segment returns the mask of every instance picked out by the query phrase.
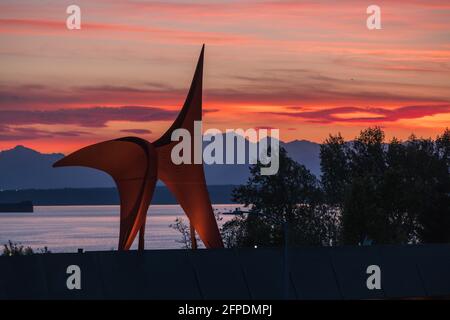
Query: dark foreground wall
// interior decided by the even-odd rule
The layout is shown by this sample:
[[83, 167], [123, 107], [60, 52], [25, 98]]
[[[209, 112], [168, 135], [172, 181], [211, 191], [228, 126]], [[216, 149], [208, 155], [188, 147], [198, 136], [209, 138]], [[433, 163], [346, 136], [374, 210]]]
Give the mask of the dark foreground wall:
[[[0, 298], [5, 299], [161, 299], [282, 299], [287, 296], [291, 299], [356, 299], [379, 298], [430, 297], [450, 296], [450, 245], [428, 245], [424, 246], [385, 246], [318, 248], [292, 248], [287, 252], [288, 266], [284, 265], [285, 251], [281, 249], [163, 250], [153, 250], [140, 253], [135, 251], [123, 252], [90, 252], [79, 254], [53, 254], [11, 257], [0, 257]], [[81, 289], [68, 290], [66, 283], [68, 277], [67, 268], [71, 265], [78, 265], [81, 271]], [[371, 265], [379, 265], [381, 274], [381, 289], [367, 289], [367, 267]]]

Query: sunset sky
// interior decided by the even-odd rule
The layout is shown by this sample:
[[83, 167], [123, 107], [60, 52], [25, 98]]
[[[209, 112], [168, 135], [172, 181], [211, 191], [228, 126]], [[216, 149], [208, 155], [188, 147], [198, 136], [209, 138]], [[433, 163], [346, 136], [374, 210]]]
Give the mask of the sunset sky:
[[[353, 139], [360, 130], [369, 126], [379, 125], [385, 129], [387, 137], [407, 138], [413, 131], [417, 136], [434, 137], [450, 125], [450, 1], [423, 0], [387, 1], [258, 1], [254, 0], [186, 1], [113, 1], [109, 0], [95, 1], [33, 1], [1, 0], [0, 8], [0, 151], [20, 144], [44, 152], [70, 152], [92, 143], [128, 135], [135, 135], [151, 140], [156, 139], [172, 122], [184, 101], [202, 44], [206, 44], [204, 83], [204, 127], [222, 129], [271, 127], [280, 129], [280, 138], [284, 141], [300, 139], [322, 142], [329, 133], [341, 132], [346, 139]], [[366, 7], [374, 3], [381, 7], [382, 30], [368, 30], [366, 26]], [[66, 25], [66, 7], [76, 3], [81, 9], [81, 30], [67, 30]]]

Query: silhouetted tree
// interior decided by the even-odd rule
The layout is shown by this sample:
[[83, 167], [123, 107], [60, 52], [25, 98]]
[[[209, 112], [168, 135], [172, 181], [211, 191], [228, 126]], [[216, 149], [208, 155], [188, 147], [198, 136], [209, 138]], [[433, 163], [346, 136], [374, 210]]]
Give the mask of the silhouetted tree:
[[350, 172], [349, 177], [351, 181], [344, 197], [344, 203], [342, 221], [343, 230], [342, 237], [344, 243], [361, 243], [367, 239], [374, 240], [382, 243], [389, 242], [392, 235], [389, 225], [389, 213], [384, 210], [380, 205], [382, 194], [381, 186], [383, 182], [383, 178], [386, 167], [384, 148], [384, 133], [380, 128], [376, 127], [361, 131], [360, 136], [355, 139], [352, 143], [349, 155], [349, 162]]
[[436, 150], [437, 156], [441, 159], [446, 162], [447, 167], [450, 171], [450, 129], [446, 128], [446, 129], [443, 134], [437, 137], [436, 142]]
[[[180, 233], [180, 239], [174, 241], [181, 244], [183, 249], [196, 249], [196, 245], [200, 242], [200, 239], [195, 231], [192, 234], [191, 226], [189, 222], [180, 217], [176, 217], [173, 223], [169, 224], [169, 227]], [[217, 223], [219, 227], [219, 232], [223, 232], [222, 231], [220, 224], [223, 219], [218, 210], [214, 209], [214, 215]], [[195, 242], [193, 246], [193, 243], [193, 236], [195, 236]], [[225, 237], [222, 235], [223, 239]]]
[[8, 243], [3, 245], [3, 251], [2, 255], [5, 256], [11, 256], [26, 255], [30, 255], [34, 254], [34, 252], [32, 248], [28, 246], [29, 247], [24, 247], [23, 245], [16, 243], [15, 243], [10, 240], [9, 239]]
[[174, 223], [170, 224], [169, 227], [177, 231], [181, 234], [181, 238], [178, 240], [176, 240], [176, 242], [181, 243], [183, 249], [192, 249], [192, 244], [189, 224], [185, 222], [183, 218], [177, 217], [174, 222]]
[[[418, 139], [411, 137], [407, 144], [407, 158], [405, 164], [409, 174], [406, 178], [409, 183], [406, 188], [408, 195], [408, 200], [410, 212], [417, 218], [418, 226], [417, 230], [418, 238], [423, 242], [450, 242], [450, 178], [448, 160], [440, 152], [439, 143], [445, 143], [446, 140], [434, 143], [429, 139]], [[448, 129], [447, 132], [446, 130], [448, 140]]]
[[412, 135], [405, 143], [394, 138], [388, 144], [384, 144], [384, 133], [379, 127], [364, 129], [355, 141], [345, 143], [341, 136], [330, 136], [321, 147], [322, 182], [328, 204], [339, 209], [342, 215], [342, 242], [349, 244], [361, 243], [368, 239], [373, 240], [377, 243], [446, 242], [450, 242], [450, 209], [449, 142], [450, 134], [448, 128], [435, 142], [430, 139], [419, 139]]
[[340, 134], [334, 136], [330, 135], [321, 146], [320, 150], [321, 168], [322, 173], [321, 180], [327, 203], [330, 205], [340, 208], [344, 200], [345, 192], [350, 181], [349, 154], [350, 150], [348, 145]]
[[284, 227], [288, 228], [288, 241], [290, 245], [308, 244], [323, 245], [328, 244], [336, 238], [335, 214], [323, 206], [320, 185], [315, 176], [304, 167], [288, 157], [286, 152], [282, 147], [279, 152], [279, 159], [280, 163], [278, 173], [274, 175], [261, 175], [260, 170], [263, 164], [259, 163], [250, 167], [251, 176], [246, 184], [235, 189], [233, 193], [233, 200], [238, 203], [243, 203], [247, 211], [223, 225], [223, 233], [226, 237], [225, 242], [229, 246], [281, 246], [284, 242]]

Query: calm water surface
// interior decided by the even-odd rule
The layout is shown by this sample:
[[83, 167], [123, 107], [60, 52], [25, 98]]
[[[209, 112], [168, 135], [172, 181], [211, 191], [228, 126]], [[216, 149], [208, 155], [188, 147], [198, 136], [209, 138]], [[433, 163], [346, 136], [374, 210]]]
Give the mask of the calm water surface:
[[[73, 252], [80, 248], [88, 251], [97, 250], [108, 250], [117, 249], [119, 228], [119, 206], [35, 206], [35, 213], [0, 213], [0, 246], [10, 240], [35, 249], [46, 246], [53, 252]], [[179, 216], [187, 223], [187, 218], [179, 205], [152, 205], [149, 210], [147, 218], [145, 240], [145, 249], [174, 249], [181, 248], [180, 234], [168, 226]], [[218, 212], [226, 212], [234, 210], [238, 205], [213, 205]], [[233, 215], [221, 215], [223, 219], [220, 224], [232, 219]], [[137, 248], [137, 240], [132, 248]]]

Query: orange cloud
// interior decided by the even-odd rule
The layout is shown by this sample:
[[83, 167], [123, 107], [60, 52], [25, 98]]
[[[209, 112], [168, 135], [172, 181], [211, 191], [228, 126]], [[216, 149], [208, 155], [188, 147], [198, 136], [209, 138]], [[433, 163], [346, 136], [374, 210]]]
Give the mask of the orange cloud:
[[[237, 45], [252, 42], [258, 40], [254, 37], [247, 36], [236, 34], [232, 34], [225, 32], [189, 31], [181, 29], [173, 29], [134, 25], [83, 22], [82, 29], [76, 34], [82, 37], [99, 37], [103, 36], [115, 38], [129, 38], [131, 33], [140, 35], [141, 39], [149, 39], [161, 41], [168, 43], [174, 43], [172, 42], [195, 44], [205, 42], [218, 45], [225, 44], [233, 44]], [[52, 35], [67, 36], [67, 29], [64, 20], [57, 21], [53, 20], [12, 19], [0, 19], [0, 33], [9, 34], [48, 35]]]
[[391, 109], [383, 108], [342, 107], [331, 108], [327, 108], [316, 111], [284, 112], [273, 112], [271, 114], [302, 119], [306, 121], [320, 124], [337, 123], [363, 123], [367, 124], [376, 123], [392, 122], [405, 119], [415, 119], [438, 114], [450, 114], [450, 104], [445, 105], [428, 105], [406, 106]]

